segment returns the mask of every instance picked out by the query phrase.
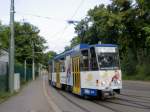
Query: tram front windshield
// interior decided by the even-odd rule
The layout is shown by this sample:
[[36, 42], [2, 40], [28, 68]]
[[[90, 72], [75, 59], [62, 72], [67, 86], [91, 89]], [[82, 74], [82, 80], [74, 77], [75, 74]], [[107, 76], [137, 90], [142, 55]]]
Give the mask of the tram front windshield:
[[119, 67], [119, 58], [117, 50], [114, 51], [116, 52], [98, 52], [97, 56], [98, 60], [98, 62], [100, 69], [118, 69]]

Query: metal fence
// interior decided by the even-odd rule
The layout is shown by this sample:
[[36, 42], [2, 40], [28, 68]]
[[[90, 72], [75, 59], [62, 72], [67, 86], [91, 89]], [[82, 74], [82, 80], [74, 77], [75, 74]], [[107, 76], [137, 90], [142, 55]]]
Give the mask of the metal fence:
[[0, 75], [6, 75], [8, 72], [8, 63], [6, 62], [1, 62], [0, 60]]
[[5, 62], [0, 61], [0, 91], [7, 91], [8, 89], [8, 64], [9, 63]]
[[15, 65], [15, 73], [19, 73], [20, 75], [21, 82], [22, 84], [25, 80], [28, 81], [32, 79], [32, 67], [28, 66], [26, 69], [26, 78], [25, 75], [24, 69], [25, 71], [24, 66], [25, 65]]
[[[8, 64], [9, 63], [0, 61], [0, 92], [7, 91], [8, 91], [8, 78], [9, 80], [8, 75]], [[32, 80], [32, 67], [30, 65], [26, 67], [26, 79], [25, 76], [24, 72], [25, 74], [24, 69], [25, 71], [24, 66], [23, 64], [16, 64], [14, 69], [15, 71], [13, 72], [21, 74], [20, 75], [20, 77], [21, 81], [20, 79], [21, 85], [25, 83], [23, 82], [26, 82], [30, 80]], [[35, 73], [37, 77], [38, 71], [37, 67], [36, 66], [35, 69]]]

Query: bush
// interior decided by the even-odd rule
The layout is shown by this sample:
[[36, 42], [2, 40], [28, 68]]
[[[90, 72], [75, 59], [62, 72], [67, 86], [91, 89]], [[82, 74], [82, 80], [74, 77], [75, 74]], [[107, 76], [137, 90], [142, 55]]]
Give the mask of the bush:
[[149, 80], [150, 78], [150, 67], [149, 69], [150, 65], [149, 63], [145, 63], [141, 65], [137, 65], [136, 68], [137, 74], [136, 75], [136, 79], [143, 80]]
[[136, 67], [137, 61], [136, 62], [135, 57], [133, 53], [129, 50], [128, 53], [123, 56], [123, 60], [121, 62], [121, 67], [124, 75], [125, 74], [128, 76], [134, 75], [136, 71]]
[[150, 80], [150, 70], [149, 66], [150, 68], [150, 63], [144, 63], [141, 65], [138, 64], [136, 67], [136, 71], [134, 75], [133, 74], [131, 75], [123, 74], [123, 79], [128, 80], [148, 80], [146, 81]]

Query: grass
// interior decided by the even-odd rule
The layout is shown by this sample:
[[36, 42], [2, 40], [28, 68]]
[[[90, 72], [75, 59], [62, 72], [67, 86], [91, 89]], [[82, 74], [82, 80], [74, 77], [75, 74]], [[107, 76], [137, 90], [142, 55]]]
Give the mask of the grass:
[[132, 80], [145, 81], [150, 81], [150, 76], [141, 75], [137, 74], [139, 75], [123, 75], [123, 80]]
[[18, 93], [16, 92], [12, 93], [3, 91], [0, 91], [0, 103], [4, 102], [5, 101], [12, 96], [16, 95]]
[[6, 92], [7, 86], [8, 86], [7, 81], [7, 75], [0, 75], [0, 104], [2, 102], [11, 96], [11, 95], [13, 95], [8, 92]]
[[[0, 103], [4, 102], [5, 101], [11, 97], [17, 94], [18, 93], [20, 92], [9, 93], [11, 92], [5, 91], [7, 90], [6, 87], [7, 89], [6, 85], [7, 81], [6, 83], [6, 76], [2, 75], [0, 75]], [[30, 82], [32, 81], [28, 80], [30, 81], [25, 81], [22, 79], [21, 78], [20, 85], [20, 91]], [[7, 84], [7, 86], [8, 86], [8, 85]]]
[[[2, 90], [0, 90], [0, 103], [2, 103], [11, 97], [17, 95], [19, 92], [10, 93], [10, 92]], [[20, 90], [18, 91], [20, 91], [31, 81], [25, 82], [27, 81], [22, 81], [21, 84]]]
[[5, 101], [12, 96], [14, 96], [17, 92], [12, 93], [8, 92], [8, 85], [7, 76], [5, 75], [0, 75], [0, 103], [4, 102]]

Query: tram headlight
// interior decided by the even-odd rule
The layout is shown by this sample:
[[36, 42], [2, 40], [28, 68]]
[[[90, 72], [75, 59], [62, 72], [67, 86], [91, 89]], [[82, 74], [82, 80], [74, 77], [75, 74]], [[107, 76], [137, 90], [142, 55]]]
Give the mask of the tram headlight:
[[104, 81], [103, 80], [101, 84], [104, 85], [107, 83]]
[[120, 84], [122, 82], [119, 80], [117, 80], [117, 83]]

